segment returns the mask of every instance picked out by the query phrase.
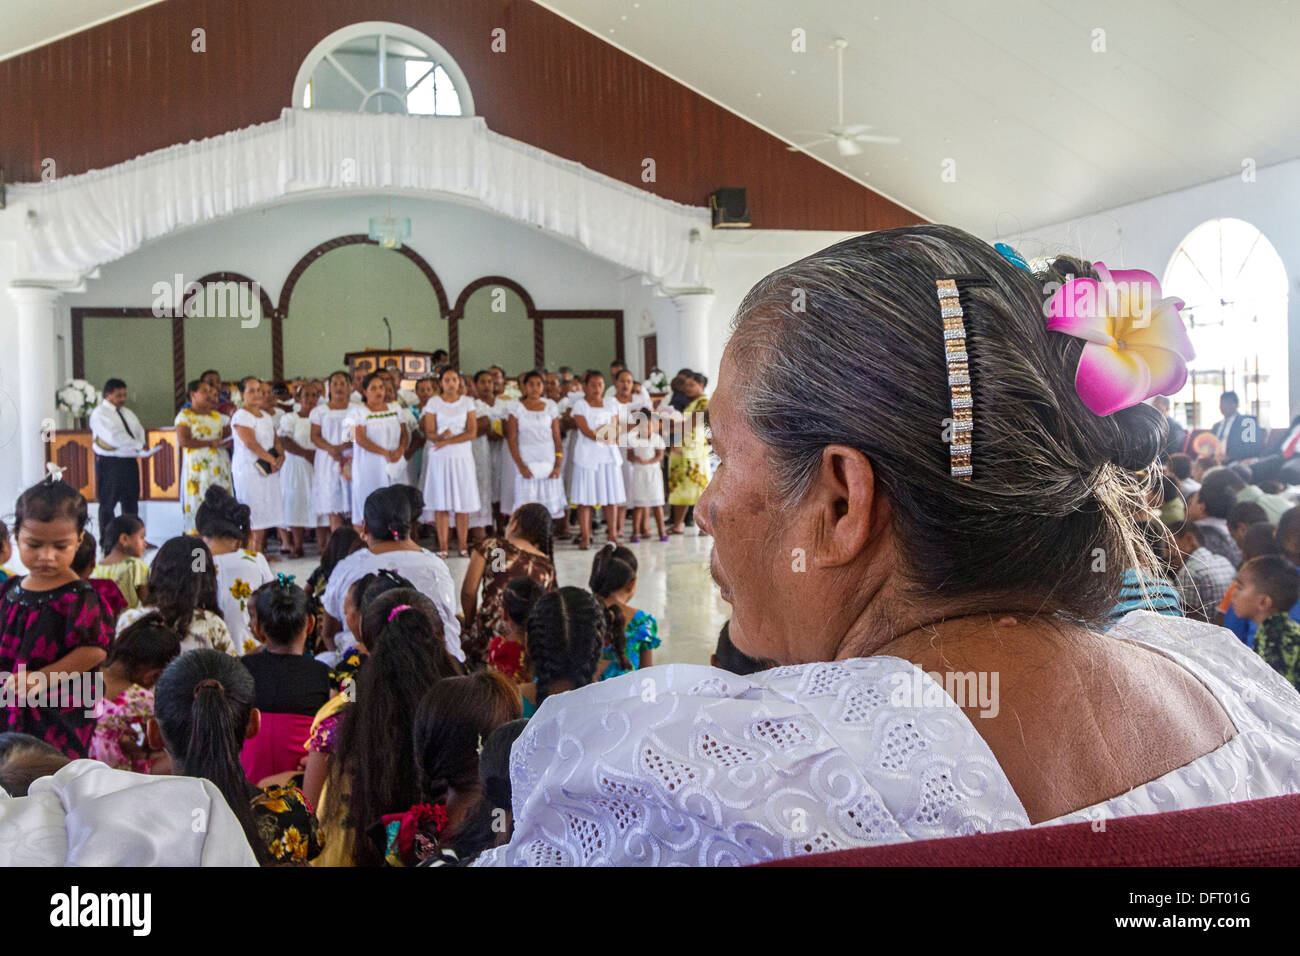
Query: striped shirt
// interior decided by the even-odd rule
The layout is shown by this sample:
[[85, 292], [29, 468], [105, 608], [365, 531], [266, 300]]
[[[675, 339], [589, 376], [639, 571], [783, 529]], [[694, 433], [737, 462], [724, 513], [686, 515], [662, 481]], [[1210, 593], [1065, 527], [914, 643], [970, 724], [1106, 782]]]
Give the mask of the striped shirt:
[[1119, 600], [1109, 614], [1111, 624], [1133, 610], [1148, 610], [1168, 616], [1184, 617], [1183, 605], [1177, 587], [1161, 576], [1141, 575], [1136, 569], [1130, 568], [1124, 572]]

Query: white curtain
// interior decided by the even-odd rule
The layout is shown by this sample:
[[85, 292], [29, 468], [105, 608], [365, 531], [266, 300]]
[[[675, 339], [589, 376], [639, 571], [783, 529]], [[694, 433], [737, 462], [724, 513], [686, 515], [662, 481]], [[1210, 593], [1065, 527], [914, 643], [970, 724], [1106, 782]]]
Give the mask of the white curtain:
[[670, 285], [694, 283], [689, 234], [693, 228], [708, 234], [710, 211], [669, 201], [488, 130], [483, 118], [418, 117], [285, 109], [279, 120], [200, 141], [173, 146], [103, 170], [9, 188], [10, 201], [35, 211], [21, 246], [25, 276], [81, 275], [179, 229], [194, 226], [309, 190], [406, 190], [435, 199], [440, 194], [473, 200], [502, 215], [571, 239], [593, 254]]

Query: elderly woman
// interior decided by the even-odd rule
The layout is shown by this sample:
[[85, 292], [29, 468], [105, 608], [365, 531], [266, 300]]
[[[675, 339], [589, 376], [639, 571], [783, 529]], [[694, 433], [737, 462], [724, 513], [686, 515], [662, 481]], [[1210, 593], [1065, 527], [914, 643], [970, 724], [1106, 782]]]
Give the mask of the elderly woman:
[[1063, 275], [1032, 275], [977, 239], [949, 226], [918, 226], [857, 236], [778, 271], [753, 288], [738, 311], [708, 415], [720, 466], [697, 507], [700, 523], [715, 536], [711, 573], [734, 610], [729, 632], [738, 650], [787, 665], [744, 677], [696, 665], [656, 667], [547, 699], [513, 749], [515, 833], [482, 861], [500, 864], [739, 864], [841, 848], [1188, 808], [1300, 791], [1300, 696], [1224, 629], [1136, 609], [1104, 631], [1126, 568], [1152, 563], [1135, 521], [1146, 499], [1136, 472], [1154, 462], [1165, 440], [1160, 415], [1140, 402], [1153, 390], [1176, 392], [1185, 374], [1186, 334], [1173, 306], [1082, 359], [1082, 323], [1043, 319]]

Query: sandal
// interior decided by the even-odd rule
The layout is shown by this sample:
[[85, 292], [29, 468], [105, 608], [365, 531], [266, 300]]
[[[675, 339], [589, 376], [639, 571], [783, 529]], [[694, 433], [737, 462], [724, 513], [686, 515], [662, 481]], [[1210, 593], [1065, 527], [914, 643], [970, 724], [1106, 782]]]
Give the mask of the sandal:
[[667, 542], [670, 540], [670, 536], [666, 533], [659, 536], [659, 542]]
[[435, 552], [436, 556], [445, 561], [448, 557], [448, 551], [439, 551]]
[[630, 543], [635, 544], [640, 542], [640, 536], [636, 534], [633, 534], [630, 539]]
[[460, 557], [464, 558], [469, 557], [469, 551], [463, 549], [458, 552]]

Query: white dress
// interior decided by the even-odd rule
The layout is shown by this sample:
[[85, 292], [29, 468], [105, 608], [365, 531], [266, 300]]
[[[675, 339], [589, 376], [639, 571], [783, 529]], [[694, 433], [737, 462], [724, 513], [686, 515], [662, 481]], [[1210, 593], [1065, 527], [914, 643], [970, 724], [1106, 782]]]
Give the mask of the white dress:
[[[493, 526], [492, 501], [492, 471], [490, 443], [485, 430], [480, 429], [471, 444], [472, 453], [474, 460], [480, 506], [478, 511], [470, 515], [469, 527], [489, 527]], [[489, 428], [493, 413], [492, 408], [482, 401], [475, 399], [476, 418], [489, 418]]]
[[363, 427], [369, 442], [383, 449], [392, 450], [399, 446], [402, 432], [401, 413], [388, 407], [379, 412], [371, 411], [366, 405], [355, 405], [350, 408], [348, 422], [354, 436], [352, 470], [352, 520], [355, 525], [364, 525], [364, 507], [367, 497], [376, 490], [393, 484], [394, 464], [381, 455], [365, 450], [355, 443], [356, 428]]
[[[740, 865], [831, 850], [1030, 827], [1027, 814], [1000, 766], [971, 721], [938, 684], [909, 662], [893, 657], [877, 657], [782, 667], [745, 677], [697, 664], [653, 667], [546, 699], [513, 748], [510, 761], [515, 823], [512, 841], [479, 857], [479, 865]], [[1037, 825], [1045, 826], [1194, 808], [1300, 792], [1300, 693], [1228, 631], [1200, 622], [1134, 610], [1107, 633], [1151, 649], [1184, 667], [1215, 696], [1239, 731], [1235, 737], [1210, 753], [1112, 799]], [[649, 702], [641, 685], [654, 685]]]
[[321, 601], [325, 611], [341, 623], [345, 623], [343, 604], [348, 590], [354, 582], [369, 573], [389, 569], [412, 582], [413, 586], [434, 603], [443, 624], [444, 640], [449, 653], [462, 663], [465, 658], [460, 639], [461, 627], [456, 615], [458, 610], [458, 592], [446, 563], [428, 550], [395, 550], [380, 554], [363, 549], [343, 558], [330, 575]]
[[[426, 446], [427, 465], [423, 492], [425, 505], [421, 520], [431, 522], [436, 512], [445, 512], [470, 515], [480, 510], [480, 501], [472, 447], [470, 442], [460, 442], [435, 449], [432, 445]], [[464, 395], [451, 404], [436, 395], [427, 402], [421, 416], [430, 416], [434, 422], [433, 431], [437, 433], [448, 431], [455, 435], [466, 433], [468, 416], [476, 411], [474, 400]]]
[[[492, 503], [502, 502], [503, 481], [505, 460], [510, 458], [505, 449], [505, 441], [489, 441], [489, 448], [491, 467], [491, 483]], [[492, 423], [500, 423], [499, 427], [503, 436], [504, 432], [504, 419], [508, 414], [506, 407], [509, 401], [501, 396], [490, 406]]]
[[[236, 499], [250, 508], [252, 530], [260, 530], [281, 526], [283, 513], [279, 473], [263, 474], [256, 464], [258, 460], [236, 432], [233, 443], [232, 476]], [[274, 415], [262, 411], [256, 416], [247, 409], [240, 408], [231, 418], [232, 429], [241, 426], [253, 429], [256, 442], [265, 450], [273, 451], [276, 431]]]
[[241, 549], [230, 552], [214, 556], [214, 566], [216, 573], [218, 606], [225, 622], [236, 653], [242, 655], [258, 647], [259, 643], [252, 633], [249, 621], [248, 604], [252, 594], [260, 586], [275, 578], [264, 555]]
[[[572, 481], [576, 443], [580, 433], [576, 428], [571, 428], [563, 437], [564, 462], [562, 472], [562, 478], [566, 492], [566, 496], [569, 506], [573, 506]], [[579, 396], [565, 395], [557, 404], [561, 416], [571, 412], [573, 401]]]
[[539, 503], [546, 507], [552, 518], [561, 518], [566, 508], [566, 498], [562, 477], [548, 478], [557, 463], [553, 426], [558, 417], [556, 403], [544, 398], [544, 407], [538, 411], [529, 411], [520, 400], [510, 403], [509, 416], [515, 420], [517, 427], [517, 443], [520, 457], [533, 475], [533, 479], [526, 479], [515, 469], [513, 493], [511, 497], [511, 513], [527, 503]]
[[[342, 477], [339, 463], [324, 450], [317, 449], [315, 453], [312, 491], [314, 512], [318, 515], [344, 514], [351, 516], [351, 483]], [[346, 443], [348, 417], [353, 410], [352, 405], [338, 410], [319, 404], [310, 412], [309, 423], [319, 427], [323, 440], [336, 445]], [[352, 449], [348, 448], [344, 454], [345, 458], [351, 455]]]
[[[624, 483], [622, 449], [617, 445], [599, 443], [579, 433], [575, 442], [574, 461], [569, 497], [573, 504], [590, 506], [621, 505], [627, 500]], [[619, 403], [611, 396], [607, 396], [601, 406], [592, 407], [584, 398], [577, 398], [572, 404], [571, 414], [576, 417], [581, 416], [593, 432], [617, 418]]]
[[[286, 450], [284, 464], [279, 473], [284, 527], [314, 528], [317, 524], [317, 517], [312, 503], [313, 465], [303, 458]], [[311, 449], [309, 418], [295, 411], [282, 416], [278, 428], [278, 435], [292, 439], [302, 448]]]
[[658, 450], [665, 449], [665, 444], [661, 435], [655, 433], [646, 438], [630, 437], [627, 452], [628, 458], [625, 473], [628, 477], [627, 490], [627, 506], [631, 508], [661, 506], [665, 504], [665, 493], [661, 461], [650, 464], [632, 462], [631, 455], [636, 454], [640, 459], [650, 457]]

